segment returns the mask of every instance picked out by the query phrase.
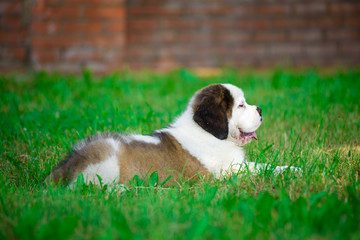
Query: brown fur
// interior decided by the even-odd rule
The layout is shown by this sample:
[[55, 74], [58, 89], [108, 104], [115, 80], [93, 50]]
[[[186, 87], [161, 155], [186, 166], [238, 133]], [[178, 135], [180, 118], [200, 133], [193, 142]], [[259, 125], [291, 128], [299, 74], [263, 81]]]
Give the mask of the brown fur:
[[119, 152], [118, 159], [120, 159], [120, 182], [127, 182], [132, 179], [135, 174], [143, 177], [155, 171], [158, 173], [159, 178], [159, 182], [164, 181], [170, 174], [172, 177], [171, 182], [174, 183], [182, 176], [185, 180], [194, 180], [198, 179], [197, 173], [199, 173], [203, 176], [209, 174], [208, 170], [194, 157], [189, 154], [190, 153], [184, 150], [174, 137], [166, 133], [161, 132], [154, 135], [160, 138], [161, 142], [157, 145], [136, 141], [121, 146], [123, 150]]
[[228, 119], [232, 116], [233, 99], [230, 93], [231, 92], [222, 85], [214, 84], [202, 89], [196, 97], [193, 107], [194, 115], [193, 119], [197, 123], [205, 130], [209, 132], [216, 137], [220, 139], [226, 139], [228, 135]]
[[56, 184], [61, 180], [68, 182], [74, 178], [82, 171], [91, 164], [95, 164], [105, 160], [112, 155], [114, 151], [112, 147], [101, 139], [97, 139], [97, 140], [90, 142], [83, 147], [79, 151], [73, 150], [73, 153], [68, 155], [65, 160], [60, 163], [57, 169], [54, 170], [50, 175], [53, 179]]

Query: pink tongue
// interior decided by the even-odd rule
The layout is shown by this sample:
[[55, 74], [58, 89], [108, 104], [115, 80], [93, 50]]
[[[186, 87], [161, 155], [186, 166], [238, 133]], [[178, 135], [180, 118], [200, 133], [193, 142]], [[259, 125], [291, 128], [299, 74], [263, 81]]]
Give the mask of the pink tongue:
[[251, 134], [255, 140], [258, 140], [257, 136], [255, 132], [252, 132]]

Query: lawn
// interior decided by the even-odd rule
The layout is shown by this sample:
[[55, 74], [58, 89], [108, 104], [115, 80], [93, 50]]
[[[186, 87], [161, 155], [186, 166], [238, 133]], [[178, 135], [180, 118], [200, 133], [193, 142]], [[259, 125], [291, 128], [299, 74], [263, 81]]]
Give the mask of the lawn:
[[[78, 75], [66, 75], [42, 72], [0, 75], [0, 120], [1, 128], [0, 155], [0, 239], [239, 239], [360, 239], [360, 108], [360, 69], [323, 71], [319, 70], [292, 70], [276, 69], [260, 73], [248, 71], [244, 73], [225, 68], [220, 74], [204, 77], [185, 69], [164, 73], [120, 71], [103, 77], [96, 77], [87, 71]], [[153, 130], [165, 127], [185, 109], [188, 100], [196, 90], [209, 84], [230, 82], [242, 88], [250, 104], [260, 105], [263, 110], [264, 121], [257, 133], [258, 139], [245, 147], [249, 160], [276, 165], [291, 165], [303, 168], [302, 177], [287, 172], [276, 177], [269, 170], [256, 175], [246, 174], [219, 180], [213, 179], [192, 183], [182, 182], [178, 185], [165, 188], [158, 186], [155, 175], [149, 182], [137, 178], [129, 184], [129, 189], [123, 191], [105, 186], [100, 187], [82, 184], [81, 178], [74, 189], [58, 186], [42, 187], [42, 181], [59, 162], [77, 141], [98, 132], [120, 132], [150, 134]]]

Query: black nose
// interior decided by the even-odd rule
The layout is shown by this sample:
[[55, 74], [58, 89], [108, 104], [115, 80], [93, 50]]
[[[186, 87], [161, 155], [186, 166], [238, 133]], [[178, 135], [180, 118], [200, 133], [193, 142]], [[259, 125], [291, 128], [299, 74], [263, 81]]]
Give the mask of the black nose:
[[262, 116], [262, 109], [260, 107], [256, 107], [258, 108], [256, 109], [260, 116]]

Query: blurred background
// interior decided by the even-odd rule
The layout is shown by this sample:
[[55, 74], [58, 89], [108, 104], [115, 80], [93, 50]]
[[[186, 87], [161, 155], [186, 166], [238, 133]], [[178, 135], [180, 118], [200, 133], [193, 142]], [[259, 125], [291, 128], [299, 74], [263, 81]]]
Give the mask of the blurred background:
[[201, 68], [215, 68], [224, 66], [241, 67], [258, 67], [285, 66], [298, 67], [319, 66], [323, 67], [360, 65], [360, 0], [188, 0], [184, 1], [176, 0], [0, 0], [0, 70], [5, 71], [31, 68], [69, 72], [79, 72], [84, 68], [92, 69], [96, 73], [105, 73], [128, 66], [133, 69], [146, 68], [157, 70], [167, 70], [178, 67]]

